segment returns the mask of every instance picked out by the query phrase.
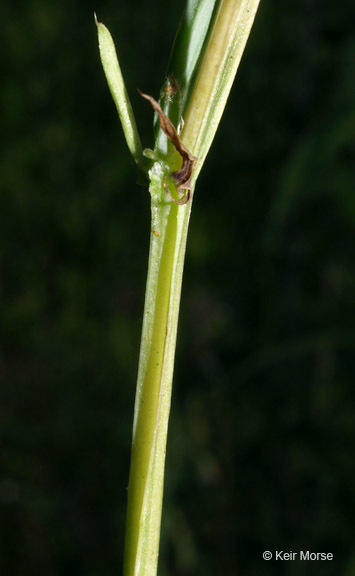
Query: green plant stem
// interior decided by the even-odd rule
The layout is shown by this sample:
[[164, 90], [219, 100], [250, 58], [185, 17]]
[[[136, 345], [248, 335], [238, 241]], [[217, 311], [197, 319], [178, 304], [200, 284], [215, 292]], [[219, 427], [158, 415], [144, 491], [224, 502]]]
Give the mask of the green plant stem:
[[216, 8], [203, 56], [199, 64], [197, 77], [184, 116], [184, 128], [182, 134], [182, 139], [191, 153], [199, 158], [195, 172], [195, 180], [201, 169], [216, 132], [228, 98], [251, 28], [253, 24], [260, 0], [221, 0]]
[[[157, 159], [150, 171], [152, 204], [152, 225], [147, 283], [134, 419], [131, 465], [128, 492], [128, 504], [125, 549], [124, 576], [156, 576], [158, 559], [166, 445], [171, 396], [176, 338], [185, 251], [191, 207], [191, 202], [183, 206], [178, 206], [170, 201], [164, 189], [164, 182], [176, 158], [176, 153], [161, 145], [161, 135], [156, 144]], [[192, 93], [187, 105], [182, 140], [192, 154], [198, 157], [198, 163], [192, 177], [192, 193], [199, 172], [215, 133], [220, 119], [260, 0], [220, 0], [216, 6], [214, 16]]]
[[124, 576], [138, 575], [151, 576], [156, 574], [159, 544], [166, 444], [172, 385], [175, 348], [185, 250], [191, 203], [180, 207], [168, 201], [152, 207], [152, 228], [148, 274], [136, 399], [128, 499]]

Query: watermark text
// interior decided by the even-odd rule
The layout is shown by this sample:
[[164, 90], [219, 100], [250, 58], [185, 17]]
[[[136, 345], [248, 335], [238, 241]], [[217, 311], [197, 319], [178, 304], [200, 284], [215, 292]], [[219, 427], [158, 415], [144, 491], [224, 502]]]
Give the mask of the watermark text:
[[327, 552], [316, 552], [308, 550], [292, 551], [277, 550], [274, 552], [268, 551], [264, 551], [262, 555], [264, 560], [268, 560], [285, 561], [332, 561], [334, 557], [333, 553]]

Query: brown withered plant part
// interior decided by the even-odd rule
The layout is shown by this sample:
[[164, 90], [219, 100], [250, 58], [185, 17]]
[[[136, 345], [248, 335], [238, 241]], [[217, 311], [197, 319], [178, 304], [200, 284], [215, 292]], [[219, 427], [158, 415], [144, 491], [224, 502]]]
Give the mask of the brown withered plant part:
[[183, 143], [180, 138], [175, 127], [169, 118], [165, 115], [157, 101], [152, 97], [138, 90], [141, 96], [149, 101], [156, 112], [157, 112], [161, 128], [166, 135], [173, 144], [182, 157], [183, 161], [182, 167], [177, 171], [171, 173], [170, 175], [176, 186], [176, 190], [180, 196], [184, 190], [187, 191], [186, 195], [180, 200], [175, 200], [171, 195], [164, 181], [163, 183], [164, 187], [171, 200], [177, 204], [181, 205], [187, 203], [191, 197], [191, 179], [194, 167], [198, 159], [192, 155]]

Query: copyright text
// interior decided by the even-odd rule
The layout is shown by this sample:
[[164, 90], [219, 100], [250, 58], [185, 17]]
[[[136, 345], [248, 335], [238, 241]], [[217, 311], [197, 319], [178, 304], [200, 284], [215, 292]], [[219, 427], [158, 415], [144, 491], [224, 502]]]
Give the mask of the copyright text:
[[314, 552], [309, 550], [305, 551], [302, 550], [298, 552], [290, 551], [276, 551], [275, 552], [267, 551], [263, 552], [263, 560], [269, 560], [273, 559], [277, 561], [297, 561], [295, 560], [304, 561], [332, 561], [334, 556], [333, 553], [327, 552]]

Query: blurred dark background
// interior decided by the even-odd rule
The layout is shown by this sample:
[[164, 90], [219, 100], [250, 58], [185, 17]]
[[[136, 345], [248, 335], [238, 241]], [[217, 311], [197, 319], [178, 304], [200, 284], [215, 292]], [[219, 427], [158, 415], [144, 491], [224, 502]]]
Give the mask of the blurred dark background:
[[[159, 576], [261, 576], [311, 574], [352, 576], [355, 572], [354, 520], [355, 510], [355, 423], [354, 400], [355, 360], [355, 4], [328, 0], [262, 1], [226, 111], [196, 190], [186, 260], [169, 441]], [[0, 310], [0, 507], [0, 575], [5, 576], [113, 576], [121, 573], [127, 483], [135, 387], [150, 230], [149, 192], [136, 185], [136, 172], [129, 155], [99, 61], [93, 11], [112, 30], [145, 146], [152, 146], [152, 113], [135, 88], [158, 96], [170, 50], [184, 3], [178, 0], [86, 1], [9, 0], [1, 7]], [[263, 562], [263, 550], [333, 552], [333, 562]]]

